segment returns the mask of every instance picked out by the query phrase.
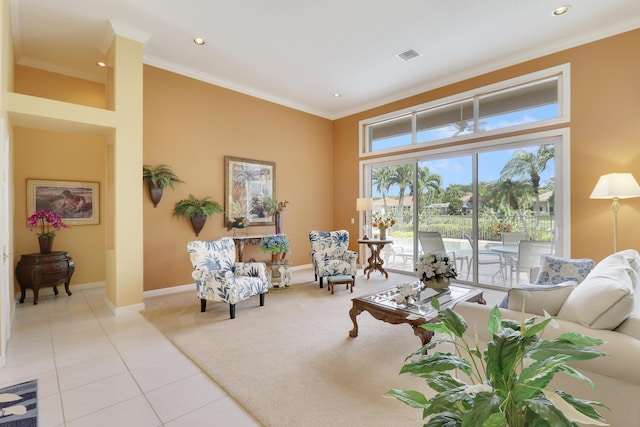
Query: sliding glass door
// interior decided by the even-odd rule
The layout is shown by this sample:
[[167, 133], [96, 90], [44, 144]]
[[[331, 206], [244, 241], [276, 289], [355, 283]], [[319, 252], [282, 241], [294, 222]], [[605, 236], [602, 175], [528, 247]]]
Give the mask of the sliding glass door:
[[[556, 145], [561, 138], [524, 141], [511, 144], [499, 144], [476, 146], [472, 149], [419, 157], [384, 164], [372, 165], [368, 170], [367, 182], [372, 195], [374, 216], [386, 215], [394, 218], [395, 224], [386, 234], [394, 241], [384, 249], [383, 258], [387, 269], [414, 273], [414, 261], [420, 253], [443, 249], [456, 261], [459, 281], [482, 285], [507, 286], [533, 281], [524, 265], [525, 256], [530, 259], [532, 254], [522, 254], [519, 243], [523, 240], [541, 242], [542, 252], [535, 254], [552, 253], [557, 249], [559, 208], [563, 204], [556, 204]], [[375, 227], [372, 235], [378, 235]]]
[[[370, 186], [373, 202], [371, 224], [374, 238], [379, 238], [379, 221], [384, 221], [390, 226], [387, 230], [387, 238], [393, 239], [393, 244], [384, 246], [381, 256], [385, 262], [385, 268], [403, 271], [413, 271], [414, 247], [413, 236], [414, 222], [414, 206], [413, 201], [415, 166], [414, 162], [407, 162], [372, 167], [370, 172]], [[388, 218], [393, 221], [393, 225], [389, 224]]]

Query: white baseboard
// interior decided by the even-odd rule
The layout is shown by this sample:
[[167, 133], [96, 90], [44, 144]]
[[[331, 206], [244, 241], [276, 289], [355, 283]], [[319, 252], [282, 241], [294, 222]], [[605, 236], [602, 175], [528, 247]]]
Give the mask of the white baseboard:
[[100, 281], [96, 282], [91, 282], [80, 284], [70, 285], [70, 290], [82, 290], [93, 289], [102, 287], [106, 287], [106, 281]]
[[106, 297], [104, 302], [109, 311], [116, 317], [128, 313], [139, 312], [145, 309], [145, 304], [143, 303], [128, 305], [130, 306], [118, 307], [116, 308]]
[[144, 291], [143, 298], [147, 298], [176, 293], [185, 291], [189, 290], [193, 290], [195, 294], [195, 282], [190, 284], [180, 285], [167, 288], [158, 289], [156, 290]]

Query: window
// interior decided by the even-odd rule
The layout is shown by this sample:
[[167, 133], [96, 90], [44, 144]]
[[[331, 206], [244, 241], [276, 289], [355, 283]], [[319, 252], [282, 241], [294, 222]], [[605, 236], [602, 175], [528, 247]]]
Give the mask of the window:
[[482, 135], [540, 127], [569, 120], [568, 110], [563, 111], [563, 99], [568, 99], [568, 83], [565, 88], [563, 76], [568, 73], [568, 66], [563, 66], [475, 90], [415, 107], [407, 111], [403, 111], [361, 122], [365, 132], [362, 156], [387, 152], [396, 152], [420, 146], [432, 146], [448, 142], [475, 138]]
[[377, 151], [389, 148], [399, 147], [412, 144], [412, 118], [409, 114], [380, 122], [368, 127], [368, 140], [370, 145], [368, 151]]

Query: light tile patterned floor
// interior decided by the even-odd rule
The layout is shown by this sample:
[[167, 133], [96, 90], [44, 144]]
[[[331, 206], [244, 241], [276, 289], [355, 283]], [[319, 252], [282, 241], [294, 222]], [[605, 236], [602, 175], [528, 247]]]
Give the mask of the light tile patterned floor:
[[138, 313], [127, 313], [115, 317], [104, 307], [105, 289], [99, 288], [81, 290], [76, 288], [71, 298], [62, 293], [55, 298], [49, 288], [41, 291], [39, 304], [34, 307], [30, 290], [24, 304], [17, 304], [11, 338], [8, 344], [6, 367], [0, 368], [0, 387], [38, 378], [39, 410], [39, 427], [78, 426], [187, 427], [220, 425], [242, 427], [251, 427], [260, 425], [205, 374], [178, 350]]

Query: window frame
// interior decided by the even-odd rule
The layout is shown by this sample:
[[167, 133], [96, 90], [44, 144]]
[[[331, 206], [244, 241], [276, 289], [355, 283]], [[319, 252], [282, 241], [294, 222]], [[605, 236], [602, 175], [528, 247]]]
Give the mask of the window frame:
[[[454, 142], [468, 141], [479, 138], [496, 137], [502, 134], [531, 130], [570, 122], [570, 64], [564, 64], [457, 94], [408, 108], [359, 121], [359, 157], [363, 158], [398, 153], [409, 150], [433, 148]], [[477, 133], [478, 106], [479, 98], [498, 92], [529, 85], [533, 83], [554, 77], [558, 77], [558, 117], [554, 118], [485, 131]], [[417, 142], [416, 115], [428, 110], [466, 101], [472, 99], [474, 108], [474, 132], [451, 137], [423, 142]], [[374, 124], [411, 115], [412, 127], [411, 143], [400, 146], [371, 151], [369, 137], [369, 127]]]

